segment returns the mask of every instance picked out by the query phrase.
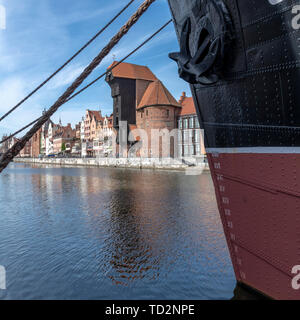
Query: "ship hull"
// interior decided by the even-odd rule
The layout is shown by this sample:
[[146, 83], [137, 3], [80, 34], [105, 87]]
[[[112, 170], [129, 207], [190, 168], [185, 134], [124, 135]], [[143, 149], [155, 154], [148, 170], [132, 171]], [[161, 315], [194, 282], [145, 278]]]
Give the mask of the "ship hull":
[[255, 149], [251, 152], [227, 149], [225, 153], [223, 149], [215, 149], [207, 154], [215, 187], [218, 205], [231, 257], [237, 280], [275, 299], [300, 299], [299, 292], [292, 287], [292, 269], [299, 261], [300, 217], [300, 190], [299, 185], [300, 179], [300, 154], [290, 153], [282, 153], [280, 149], [275, 153], [255, 153]]
[[[174, 54], [170, 57], [178, 63], [180, 76], [191, 84], [191, 89], [202, 128], [204, 129], [205, 144], [221, 217], [237, 281], [246, 285], [269, 297], [276, 299], [300, 299], [299, 280], [296, 276], [300, 269], [294, 267], [300, 264], [300, 61], [300, 31], [292, 28], [293, 9], [300, 1], [286, 0], [279, 1], [259, 0], [244, 1], [232, 0], [169, 0], [170, 7], [181, 50], [180, 54]], [[197, 56], [197, 51], [210, 42], [211, 46]], [[211, 63], [221, 57], [222, 66]], [[224, 41], [224, 46], [215, 44]], [[198, 57], [190, 60], [189, 55]], [[215, 60], [210, 58], [215, 54]], [[229, 36], [224, 38], [227, 31]]]

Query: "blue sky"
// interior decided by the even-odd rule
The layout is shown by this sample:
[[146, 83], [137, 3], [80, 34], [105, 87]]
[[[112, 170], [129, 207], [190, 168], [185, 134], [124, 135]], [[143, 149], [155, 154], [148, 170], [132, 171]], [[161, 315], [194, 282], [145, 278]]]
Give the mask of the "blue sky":
[[[77, 50], [129, 1], [126, 0], [0, 0], [0, 4], [6, 7], [6, 30], [0, 30], [0, 114], [2, 114], [21, 99], [73, 54]], [[0, 134], [12, 132], [39, 116], [44, 108], [50, 107], [56, 99], [70, 84], [124, 23], [144, 0], [136, 0], [134, 4], [104, 33], [85, 51], [78, 56], [62, 73], [57, 76], [38, 93], [4, 121], [0, 123]], [[132, 63], [146, 65], [160, 78], [177, 100], [180, 96], [182, 91], [186, 91], [190, 96], [190, 90], [188, 85], [178, 77], [176, 64], [167, 57], [169, 52], [178, 51], [178, 45], [173, 25], [171, 23], [158, 37], [150, 42], [143, 49], [126, 61]], [[105, 71], [108, 66], [113, 62], [113, 54], [117, 60], [122, 58], [167, 21], [171, 18], [167, 4], [167, 0], [157, 0], [118, 45], [87, 80], [89, 82]], [[109, 86], [104, 80], [100, 80], [97, 84], [59, 109], [53, 118], [55, 122], [61, 117], [63, 124], [70, 123], [74, 124], [80, 121], [87, 108], [96, 110], [101, 109], [104, 114], [110, 114], [112, 110], [112, 100]]]

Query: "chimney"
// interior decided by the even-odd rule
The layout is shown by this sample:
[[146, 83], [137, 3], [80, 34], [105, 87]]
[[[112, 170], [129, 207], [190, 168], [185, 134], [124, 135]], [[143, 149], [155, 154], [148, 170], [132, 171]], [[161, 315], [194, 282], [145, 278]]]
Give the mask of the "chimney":
[[186, 97], [186, 92], [182, 92], [182, 96], [180, 97], [179, 104], [182, 104], [183, 102]]

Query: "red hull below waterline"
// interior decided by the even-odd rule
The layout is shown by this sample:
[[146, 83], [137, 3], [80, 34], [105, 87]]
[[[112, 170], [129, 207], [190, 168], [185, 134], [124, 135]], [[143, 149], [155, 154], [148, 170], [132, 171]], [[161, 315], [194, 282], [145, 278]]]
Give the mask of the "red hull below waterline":
[[216, 192], [218, 204], [237, 280], [275, 299], [300, 299], [300, 290], [293, 289], [292, 280], [296, 275], [292, 273], [293, 266], [300, 265], [300, 154], [266, 153], [208, 153], [208, 157]]

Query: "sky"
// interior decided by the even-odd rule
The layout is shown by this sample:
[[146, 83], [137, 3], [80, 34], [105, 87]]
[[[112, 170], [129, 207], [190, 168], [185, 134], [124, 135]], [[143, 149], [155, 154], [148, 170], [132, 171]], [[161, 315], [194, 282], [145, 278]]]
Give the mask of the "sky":
[[[69, 58], [114, 16], [130, 0], [0, 0], [0, 6], [4, 7], [6, 12], [6, 29], [0, 29], [0, 116], [18, 102]], [[72, 82], [100, 51], [110, 39], [136, 10], [143, 0], [136, 0], [127, 11], [87, 49], [82, 53], [63, 71], [5, 120], [0, 123], [0, 135], [13, 132], [40, 116], [44, 108], [48, 109]], [[141, 50], [129, 58], [126, 62], [148, 66], [165, 85], [177, 100], [184, 90], [190, 96], [190, 90], [188, 85], [178, 77], [177, 67], [176, 63], [168, 58], [168, 53], [178, 51], [178, 44], [173, 24], [171, 24]], [[166, 0], [156, 0], [139, 21], [102, 62], [100, 66], [86, 79], [85, 84], [102, 74], [113, 61], [121, 59], [171, 18], [170, 12]], [[112, 113], [112, 101], [110, 88], [104, 79], [60, 108], [52, 118], [56, 123], [61, 118], [63, 124], [70, 123], [74, 125], [80, 121], [86, 109], [97, 110], [101, 109], [103, 115]]]

